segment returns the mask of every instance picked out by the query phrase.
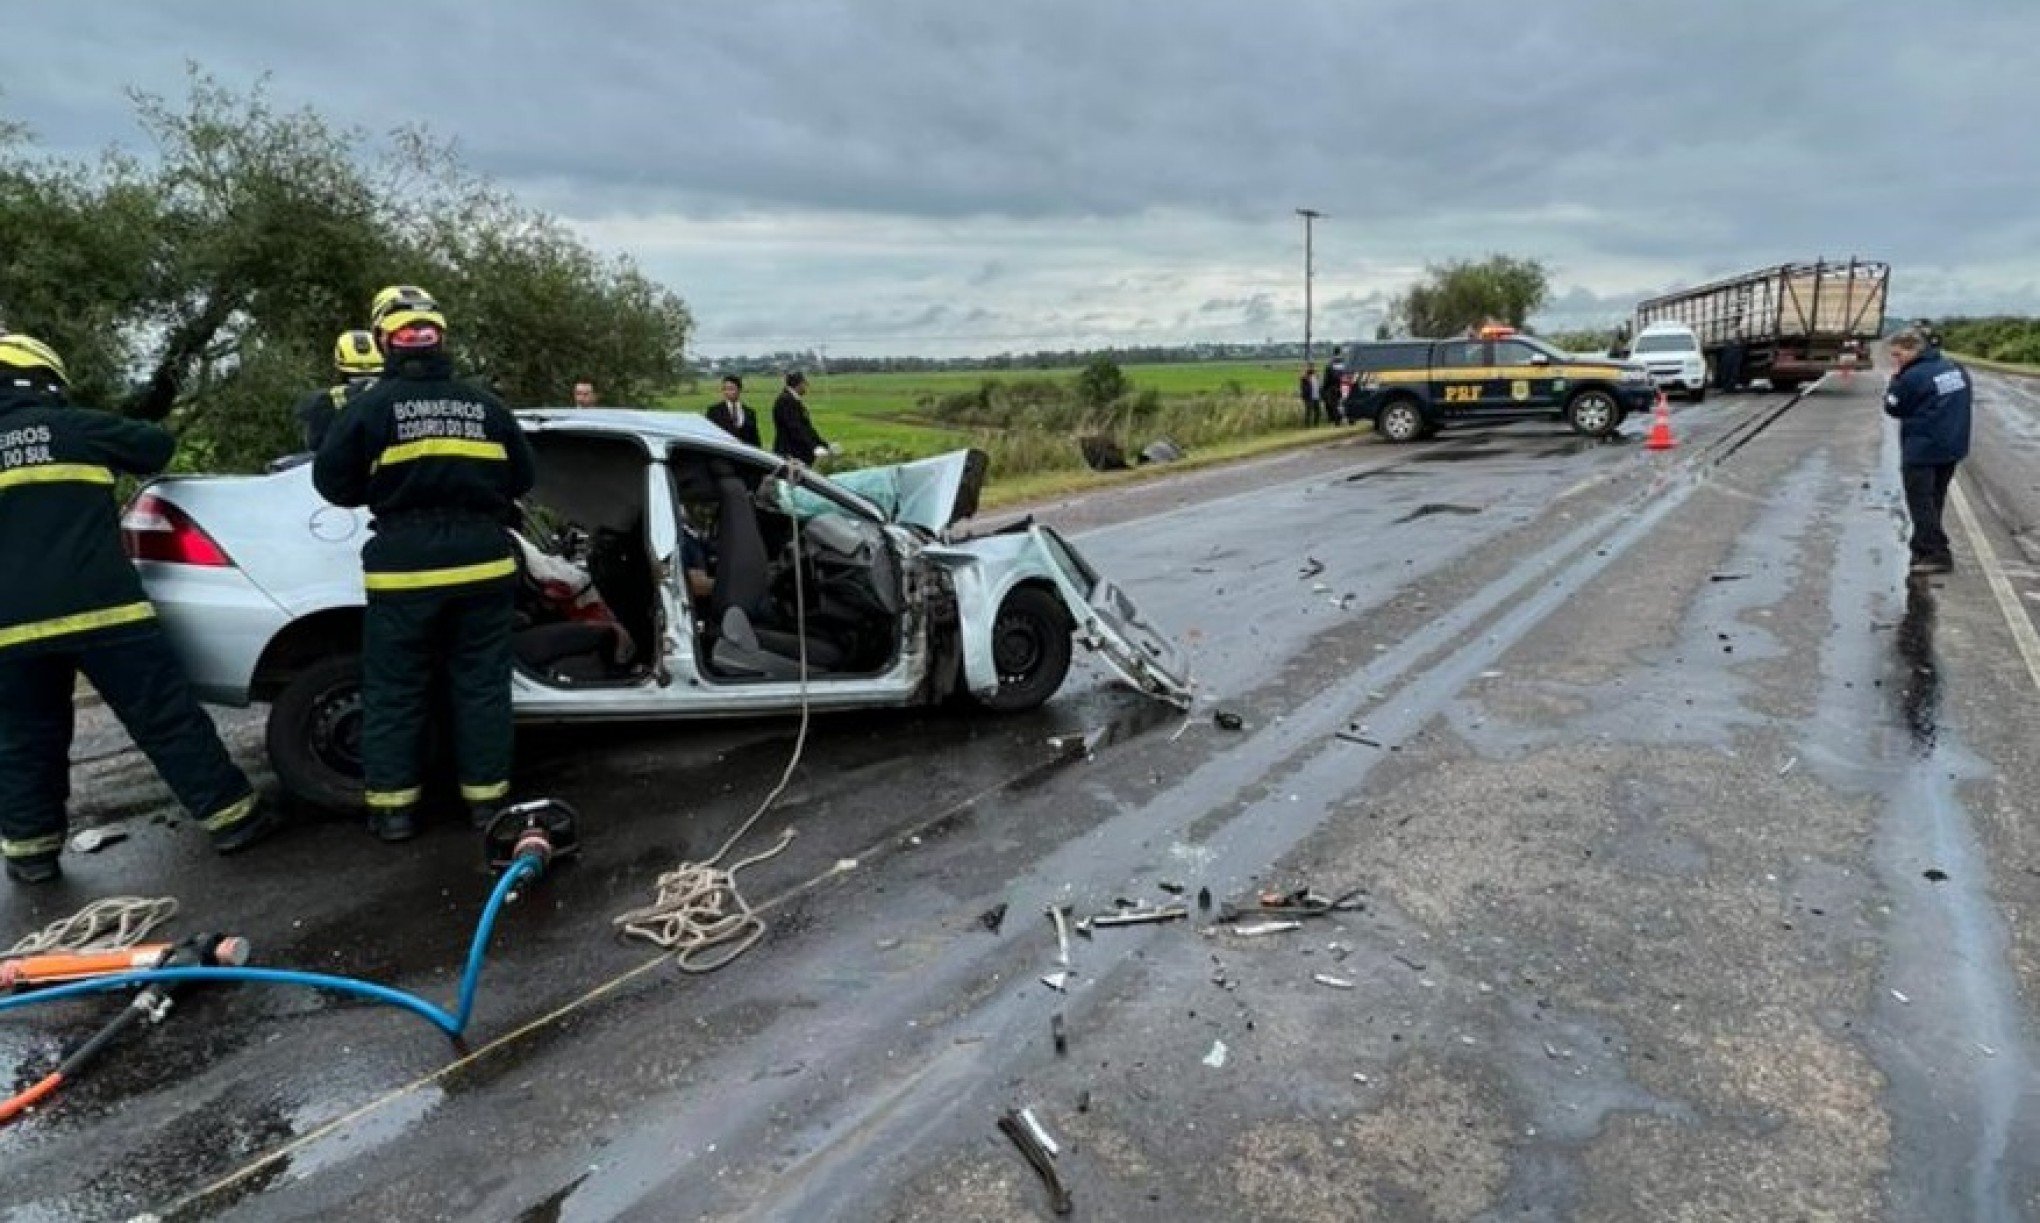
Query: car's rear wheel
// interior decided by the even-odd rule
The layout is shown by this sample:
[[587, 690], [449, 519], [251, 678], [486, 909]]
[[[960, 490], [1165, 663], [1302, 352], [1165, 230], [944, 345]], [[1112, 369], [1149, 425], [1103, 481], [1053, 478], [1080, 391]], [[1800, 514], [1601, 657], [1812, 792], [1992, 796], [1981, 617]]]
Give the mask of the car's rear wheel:
[[1604, 438], [1614, 433], [1623, 418], [1622, 409], [1611, 395], [1601, 390], [1585, 390], [1574, 396], [1568, 403], [1565, 410], [1565, 419], [1572, 430], [1581, 435], [1594, 438]]
[[1072, 655], [1071, 624], [1065, 607], [1054, 594], [1037, 586], [1020, 586], [1008, 594], [1001, 605], [992, 630], [992, 651], [999, 682], [996, 693], [975, 698], [982, 707], [998, 712], [1019, 712], [1039, 707], [1060, 688], [1068, 672]]
[[1773, 392], [1781, 394], [1792, 394], [1797, 392], [1802, 384], [1801, 379], [1775, 376], [1769, 379]]
[[1687, 395], [1689, 401], [1696, 404], [1704, 402], [1707, 396], [1707, 385], [1703, 382], [1694, 387]]
[[362, 720], [360, 661], [358, 655], [348, 654], [325, 658], [300, 670], [273, 700], [266, 728], [267, 753], [287, 795], [321, 811], [338, 815], [356, 814], [362, 810], [362, 768], [360, 751]]
[[1427, 426], [1421, 408], [1413, 400], [1399, 399], [1382, 406], [1376, 418], [1376, 429], [1386, 440], [1396, 443], [1405, 443], [1418, 440], [1425, 435]]

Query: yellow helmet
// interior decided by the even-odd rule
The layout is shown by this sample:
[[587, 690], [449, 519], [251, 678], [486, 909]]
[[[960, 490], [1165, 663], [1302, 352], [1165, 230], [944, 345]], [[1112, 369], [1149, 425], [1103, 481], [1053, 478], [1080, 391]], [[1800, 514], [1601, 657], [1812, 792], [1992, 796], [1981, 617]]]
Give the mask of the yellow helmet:
[[436, 309], [436, 305], [430, 294], [421, 288], [411, 285], [392, 285], [381, 290], [374, 296], [371, 309], [371, 325], [382, 331], [380, 325], [387, 314], [401, 307]]
[[69, 386], [68, 374], [63, 362], [56, 352], [40, 340], [21, 334], [0, 335], [0, 367], [22, 371], [40, 370], [50, 374], [60, 386]]
[[334, 362], [336, 370], [343, 375], [358, 376], [379, 374], [383, 368], [383, 358], [376, 345], [373, 333], [366, 330], [349, 330], [337, 338], [334, 350]]

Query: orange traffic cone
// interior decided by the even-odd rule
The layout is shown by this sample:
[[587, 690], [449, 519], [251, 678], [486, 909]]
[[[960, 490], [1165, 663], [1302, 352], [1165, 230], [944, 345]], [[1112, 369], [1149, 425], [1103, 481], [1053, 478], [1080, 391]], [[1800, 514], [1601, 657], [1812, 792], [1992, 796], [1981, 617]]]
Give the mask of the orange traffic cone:
[[1655, 451], [1674, 449], [1677, 444], [1671, 432], [1668, 403], [1664, 393], [1659, 390], [1656, 400], [1653, 424], [1647, 438], [1646, 449]]

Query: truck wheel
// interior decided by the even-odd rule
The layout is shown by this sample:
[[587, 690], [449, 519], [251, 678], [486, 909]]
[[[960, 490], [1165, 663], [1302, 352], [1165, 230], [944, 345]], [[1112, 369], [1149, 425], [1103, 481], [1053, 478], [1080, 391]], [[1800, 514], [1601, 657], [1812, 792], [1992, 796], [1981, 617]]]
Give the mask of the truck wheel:
[[1691, 402], [1697, 404], [1705, 402], [1707, 395], [1707, 385], [1703, 382], [1692, 389], [1686, 397]]
[[345, 654], [320, 660], [296, 674], [272, 702], [266, 729], [266, 745], [270, 761], [286, 794], [309, 806], [334, 815], [355, 815], [362, 810], [362, 768], [360, 752], [362, 717], [359, 655]]
[[1780, 394], [1793, 394], [1797, 392], [1801, 385], [1800, 379], [1773, 377], [1769, 379], [1773, 392]]
[[1071, 621], [1063, 604], [1055, 594], [1036, 586], [1020, 586], [1011, 591], [1001, 604], [992, 631], [992, 652], [999, 679], [998, 691], [989, 696], [975, 698], [982, 707], [1000, 713], [1021, 712], [1039, 707], [1059, 690], [1069, 670], [1072, 654]]
[[1574, 432], [1592, 438], [1604, 438], [1615, 432], [1623, 418], [1622, 410], [1611, 395], [1601, 390], [1585, 390], [1574, 396], [1565, 407], [1565, 420]]
[[1418, 440], [1426, 434], [1428, 426], [1420, 407], [1414, 402], [1403, 398], [1384, 405], [1376, 417], [1375, 430], [1391, 443], [1405, 443]]

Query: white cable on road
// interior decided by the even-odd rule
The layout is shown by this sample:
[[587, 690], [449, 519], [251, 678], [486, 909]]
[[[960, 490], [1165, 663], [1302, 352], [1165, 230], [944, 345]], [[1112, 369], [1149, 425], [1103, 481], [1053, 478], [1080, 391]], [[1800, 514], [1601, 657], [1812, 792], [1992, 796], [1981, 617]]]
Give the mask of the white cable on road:
[[176, 898], [110, 897], [91, 903], [77, 913], [49, 924], [43, 930], [20, 939], [4, 955], [8, 958], [64, 952], [125, 950], [139, 944], [151, 931], [174, 916], [179, 908]]
[[1959, 484], [1950, 484], [1950, 500], [1969, 540], [1972, 549], [2011, 632], [2028, 674], [2036, 689], [2040, 689], [2040, 634], [2021, 605], [2019, 599]]
[[627, 934], [676, 953], [675, 962], [682, 971], [699, 974], [716, 971], [743, 955], [762, 938], [767, 928], [736, 885], [738, 872], [783, 853], [796, 833], [788, 826], [773, 846], [724, 868], [719, 865], [785, 792], [804, 754], [810, 721], [809, 678], [800, 520], [796, 505], [791, 512], [800, 712], [795, 744], [777, 784], [712, 857], [700, 862], [685, 862], [657, 877], [655, 898], [649, 905], [618, 915], [612, 924]]

